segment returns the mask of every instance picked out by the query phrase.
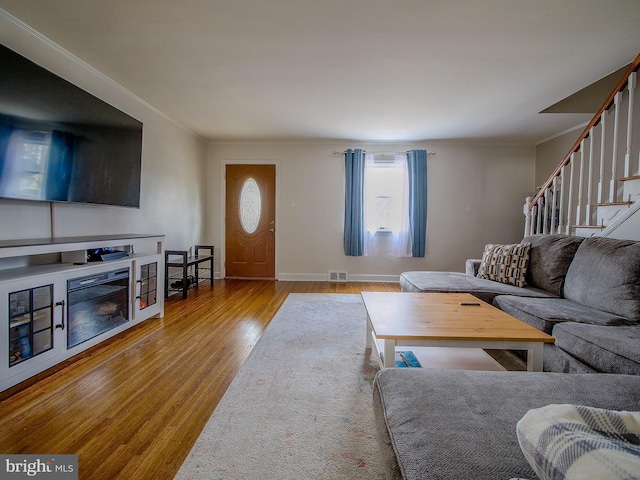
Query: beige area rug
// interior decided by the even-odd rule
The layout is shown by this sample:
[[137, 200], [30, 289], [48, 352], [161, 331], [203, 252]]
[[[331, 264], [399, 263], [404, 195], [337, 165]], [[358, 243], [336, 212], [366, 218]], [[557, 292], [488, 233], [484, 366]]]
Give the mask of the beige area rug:
[[[175, 478], [179, 480], [198, 479], [234, 480], [365, 479], [379, 479], [383, 477], [373, 415], [371, 384], [378, 369], [377, 361], [365, 347], [365, 333], [366, 311], [359, 295], [337, 294], [290, 294], [257, 343], [231, 384]], [[521, 369], [517, 358], [508, 352], [490, 351], [493, 356], [509, 369]], [[436, 368], [456, 368], [450, 357], [428, 358], [434, 360]], [[484, 369], [486, 358], [477, 363], [477, 369]], [[489, 357], [480, 350], [473, 355]]]
[[371, 384], [378, 367], [369, 350], [365, 350], [365, 329], [366, 313], [359, 295], [335, 294], [290, 294], [258, 342], [228, 389], [175, 478], [179, 480], [196, 479], [247, 479], [383, 479], [373, 417]]

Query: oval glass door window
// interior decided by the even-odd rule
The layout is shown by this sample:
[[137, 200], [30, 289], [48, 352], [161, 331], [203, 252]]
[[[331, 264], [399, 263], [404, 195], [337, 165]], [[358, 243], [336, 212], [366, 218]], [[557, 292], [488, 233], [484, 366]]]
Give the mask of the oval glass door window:
[[261, 212], [261, 196], [259, 187], [256, 181], [252, 178], [248, 178], [244, 183], [241, 190], [239, 202], [239, 211], [241, 224], [246, 233], [251, 234], [255, 232], [259, 224]]

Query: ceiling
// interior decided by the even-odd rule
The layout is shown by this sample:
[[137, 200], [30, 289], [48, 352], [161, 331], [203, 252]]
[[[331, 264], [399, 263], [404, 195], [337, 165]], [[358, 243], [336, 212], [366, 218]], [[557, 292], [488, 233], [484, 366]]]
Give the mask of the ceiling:
[[640, 0], [327, 0], [113, 0], [97, 2], [82, 0], [0, 0], [0, 8], [72, 53], [200, 137], [212, 141], [244, 141], [344, 139], [363, 141], [407, 141], [451, 139], [532, 144], [589, 120], [591, 115], [580, 113], [538, 113], [626, 65], [640, 52]]

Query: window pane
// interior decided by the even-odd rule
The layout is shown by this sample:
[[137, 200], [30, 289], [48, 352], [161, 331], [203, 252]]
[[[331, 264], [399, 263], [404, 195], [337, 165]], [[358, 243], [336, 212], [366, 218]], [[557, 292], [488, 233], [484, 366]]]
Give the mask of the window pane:
[[257, 182], [252, 178], [248, 178], [244, 183], [240, 194], [239, 207], [240, 221], [243, 228], [247, 233], [251, 234], [255, 232], [259, 223], [261, 212], [261, 194]]
[[399, 232], [401, 223], [404, 189], [403, 169], [395, 166], [369, 166], [365, 171], [365, 219], [366, 229], [371, 232], [382, 231], [388, 231]]

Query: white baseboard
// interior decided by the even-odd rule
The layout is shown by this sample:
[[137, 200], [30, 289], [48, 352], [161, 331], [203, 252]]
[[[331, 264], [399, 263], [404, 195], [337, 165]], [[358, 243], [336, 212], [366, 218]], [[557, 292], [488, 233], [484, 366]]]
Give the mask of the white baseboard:
[[[382, 275], [360, 274], [348, 274], [348, 282], [374, 282], [381, 283], [379, 282], [399, 283], [399, 275]], [[328, 281], [328, 274], [314, 274], [292, 273], [281, 273], [277, 275], [277, 280], [282, 281]], [[224, 278], [219, 271], [214, 271], [214, 279], [220, 280]]]
[[[399, 275], [382, 275], [360, 274], [348, 274], [348, 282], [386, 282], [399, 283]], [[277, 279], [281, 281], [328, 281], [328, 277], [327, 273], [321, 274], [285, 273], [281, 273], [277, 275]]]
[[362, 274], [354, 274], [349, 276], [349, 281], [358, 282], [386, 282], [399, 283], [400, 275], [384, 275]]
[[276, 278], [281, 281], [328, 281], [328, 273], [320, 274], [313, 274], [291, 273], [279, 273]]

